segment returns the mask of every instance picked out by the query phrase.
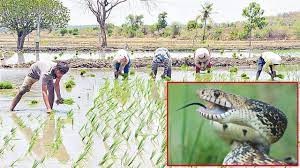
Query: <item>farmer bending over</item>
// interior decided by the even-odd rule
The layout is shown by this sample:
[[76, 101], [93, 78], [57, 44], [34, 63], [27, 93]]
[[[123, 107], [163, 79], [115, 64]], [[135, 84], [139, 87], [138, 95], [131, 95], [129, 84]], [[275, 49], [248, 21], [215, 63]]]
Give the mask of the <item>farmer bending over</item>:
[[[47, 109], [47, 111], [49, 114], [52, 110], [55, 96], [54, 93], [54, 89], [57, 95], [57, 99], [56, 103], [59, 104], [63, 103], [63, 100], [60, 93], [60, 81], [63, 75], [67, 73], [69, 69], [69, 66], [64, 62], [60, 62], [56, 63], [48, 61], [39, 61], [33, 64], [32, 64], [29, 70], [29, 72], [25, 78], [15, 98], [14, 98], [10, 107], [10, 110], [13, 111], [15, 107], [26, 92], [29, 92], [33, 84], [37, 82], [40, 78], [42, 81], [42, 91], [43, 99]], [[53, 79], [55, 79], [55, 82], [53, 82]]]
[[155, 50], [154, 56], [152, 64], [152, 69], [151, 76], [155, 79], [157, 74], [157, 70], [159, 65], [163, 65], [164, 67], [164, 71], [162, 75], [160, 76], [163, 78], [167, 77], [171, 78], [171, 71], [172, 61], [168, 49], [164, 48], [159, 48]]
[[[258, 59], [258, 68], [256, 76], [256, 80], [258, 80], [260, 75], [263, 68], [264, 66], [265, 68], [265, 72], [266, 72], [270, 75], [272, 80], [274, 80], [274, 77], [276, 77], [275, 65], [277, 65], [281, 64], [281, 57], [278, 55], [272, 52], [263, 52]], [[270, 72], [268, 71], [268, 67], [270, 68]]]
[[195, 51], [194, 56], [195, 63], [196, 73], [200, 73], [200, 70], [203, 71], [207, 70], [208, 72], [209, 73], [210, 73], [211, 63], [210, 64], [211, 55], [209, 51], [205, 48], [199, 48]]
[[[129, 77], [128, 76], [130, 65], [130, 59], [129, 54], [126, 50], [122, 49], [116, 53], [116, 54], [113, 60], [114, 73], [115, 79], [118, 79], [119, 74], [125, 78]], [[124, 74], [123, 72], [124, 70]]]

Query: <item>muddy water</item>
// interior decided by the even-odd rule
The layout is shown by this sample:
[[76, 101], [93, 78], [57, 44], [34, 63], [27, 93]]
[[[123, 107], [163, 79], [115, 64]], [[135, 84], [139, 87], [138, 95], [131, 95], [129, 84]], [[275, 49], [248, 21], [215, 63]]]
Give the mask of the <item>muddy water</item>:
[[[83, 77], [79, 75], [79, 70], [73, 69], [62, 79], [61, 85], [63, 98], [73, 98], [75, 102], [72, 106], [64, 105], [54, 105], [55, 114], [50, 116], [45, 111], [45, 107], [42, 100], [41, 89], [41, 83], [38, 83], [33, 86], [30, 92], [25, 95], [16, 108], [17, 112], [8, 112], [9, 105], [17, 89], [4, 92], [0, 91], [0, 147], [4, 151], [0, 156], [0, 165], [5, 167], [13, 164], [17, 166], [27, 167], [32, 166], [35, 161], [39, 161], [46, 157], [46, 159], [43, 163], [47, 167], [59, 166], [68, 167], [78, 158], [84, 147], [81, 136], [79, 133], [84, 123], [87, 123], [86, 114], [92, 106], [99, 89], [104, 83], [106, 79], [113, 80], [113, 76], [110, 71], [91, 70], [87, 74], [93, 73], [96, 77]], [[85, 166], [92, 167], [97, 166], [99, 162], [106, 152], [105, 145], [96, 135], [93, 140], [94, 144]], [[256, 72], [254, 69], [244, 69], [234, 76], [230, 78], [230, 73], [225, 69], [212, 71], [212, 81], [230, 81], [234, 80], [241, 81], [240, 74], [244, 72], [249, 76], [251, 80], [254, 80]], [[27, 73], [27, 69], [0, 69], [0, 81], [11, 81], [15, 86], [19, 86]], [[172, 81], [194, 81], [194, 72], [190, 71], [186, 71], [172, 70]], [[62, 142], [52, 155], [51, 153], [53, 142], [58, 138], [59, 121], [63, 123], [63, 127], [61, 132]], [[63, 86], [63, 82], [73, 77], [76, 85], [71, 91], [67, 91]], [[149, 71], [137, 71], [134, 77], [130, 77], [129, 81], [135, 78], [148, 79]], [[285, 76], [289, 76], [289, 79], [299, 79], [300, 74], [298, 70], [294, 72], [282, 72]], [[73, 121], [68, 118], [67, 114], [71, 109], [73, 112]], [[269, 76], [263, 73], [260, 80], [268, 80]], [[30, 105], [30, 100], [37, 100], [38, 104], [34, 105]], [[7, 139], [11, 138], [7, 146], [5, 145], [4, 136]], [[29, 147], [32, 142], [35, 142], [32, 148]], [[144, 149], [151, 152], [154, 149]], [[32, 141], [32, 137], [35, 137], [36, 141]], [[38, 136], [34, 136], [38, 132]], [[149, 162], [145, 162], [147, 166]], [[161, 150], [157, 149], [158, 153]], [[27, 153], [28, 149], [31, 152]]]

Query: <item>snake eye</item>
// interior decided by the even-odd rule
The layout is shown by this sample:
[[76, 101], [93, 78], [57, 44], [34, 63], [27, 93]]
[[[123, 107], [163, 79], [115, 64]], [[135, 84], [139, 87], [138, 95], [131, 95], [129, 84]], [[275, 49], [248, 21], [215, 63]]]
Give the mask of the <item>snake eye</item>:
[[215, 90], [214, 93], [214, 95], [216, 99], [220, 96], [220, 92], [217, 90]]

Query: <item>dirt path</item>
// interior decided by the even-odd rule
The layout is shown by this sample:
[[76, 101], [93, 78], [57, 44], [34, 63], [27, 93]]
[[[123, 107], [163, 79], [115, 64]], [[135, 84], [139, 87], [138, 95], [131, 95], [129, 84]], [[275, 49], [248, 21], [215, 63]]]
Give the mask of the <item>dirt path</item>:
[[[83, 59], [77, 58], [79, 59], [72, 59], [66, 60], [72, 68], [111, 68], [111, 64], [112, 60], [110, 59]], [[256, 66], [256, 59], [254, 58], [244, 58], [240, 59], [224, 58], [212, 58], [212, 62], [213, 66], [218, 67], [234, 66], [241, 67], [245, 67]], [[132, 66], [136, 68], [145, 67], [150, 67], [152, 62], [152, 58], [138, 58], [132, 60]], [[173, 59], [172, 62], [172, 66], [175, 67], [181, 67], [182, 65], [193, 66], [194, 66], [194, 62], [193, 58], [189, 57], [181, 59]], [[287, 65], [293, 65], [300, 64], [300, 58], [298, 57], [283, 57], [283, 59], [282, 64]], [[7, 68], [26, 68], [31, 67], [29, 66], [35, 62], [28, 62], [30, 63], [19, 64], [15, 64], [3, 65], [0, 67]]]

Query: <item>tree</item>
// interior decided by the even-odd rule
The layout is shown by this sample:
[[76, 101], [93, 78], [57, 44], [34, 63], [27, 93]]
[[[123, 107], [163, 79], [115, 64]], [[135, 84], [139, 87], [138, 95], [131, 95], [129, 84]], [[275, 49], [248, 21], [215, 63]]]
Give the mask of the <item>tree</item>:
[[141, 20], [145, 17], [142, 15], [128, 15], [126, 18], [127, 22], [127, 26], [128, 25], [135, 31], [136, 31], [142, 27], [143, 25], [143, 20]]
[[171, 36], [172, 34], [172, 38], [174, 38], [178, 35], [180, 34], [180, 24], [175, 22], [173, 24], [172, 22], [171, 28], [172, 32]]
[[141, 29], [143, 25], [143, 20], [141, 20], [145, 17], [142, 15], [128, 15], [126, 18], [126, 24], [122, 27], [125, 28], [126, 33], [129, 37], [133, 37], [137, 35], [138, 31], [141, 33], [143, 32], [139, 29]]
[[24, 45], [25, 37], [37, 28], [37, 18], [40, 17], [40, 28], [45, 29], [62, 28], [66, 26], [70, 18], [69, 15], [69, 10], [63, 6], [61, 2], [57, 0], [0, 0], [0, 24], [4, 27], [16, 32], [18, 37], [17, 44], [17, 49], [22, 50]]
[[190, 20], [192, 21], [188, 21], [187, 26], [187, 30], [193, 30], [198, 28], [199, 27], [196, 21], [194, 20]]
[[[95, 16], [99, 25], [100, 29], [100, 35], [99, 40], [101, 44], [102, 49], [103, 48], [107, 47], [107, 28], [106, 22], [109, 17], [110, 16], [113, 9], [119, 5], [129, 0], [84, 0], [84, 1], [87, 5], [89, 9]], [[150, 0], [139, 0], [142, 1], [148, 5]]]
[[157, 30], [159, 31], [164, 28], [166, 28], [168, 24], [167, 23], [166, 19], [167, 17], [167, 13], [165, 12], [161, 13], [158, 15], [158, 17]]
[[209, 19], [212, 12], [213, 7], [213, 3], [206, 3], [203, 5], [202, 6], [201, 14], [198, 16], [196, 20], [200, 19], [203, 23], [203, 33], [202, 40], [203, 42], [205, 40], [205, 36], [207, 24], [207, 20]]
[[251, 49], [252, 43], [252, 32], [257, 28], [261, 29], [267, 25], [267, 23], [265, 17], [263, 17], [264, 11], [257, 2], [253, 2], [251, 3], [250, 3], [248, 7], [244, 8], [243, 11], [242, 16], [246, 17], [247, 19], [247, 20], [244, 26], [244, 30], [245, 30], [249, 38], [249, 45]]

